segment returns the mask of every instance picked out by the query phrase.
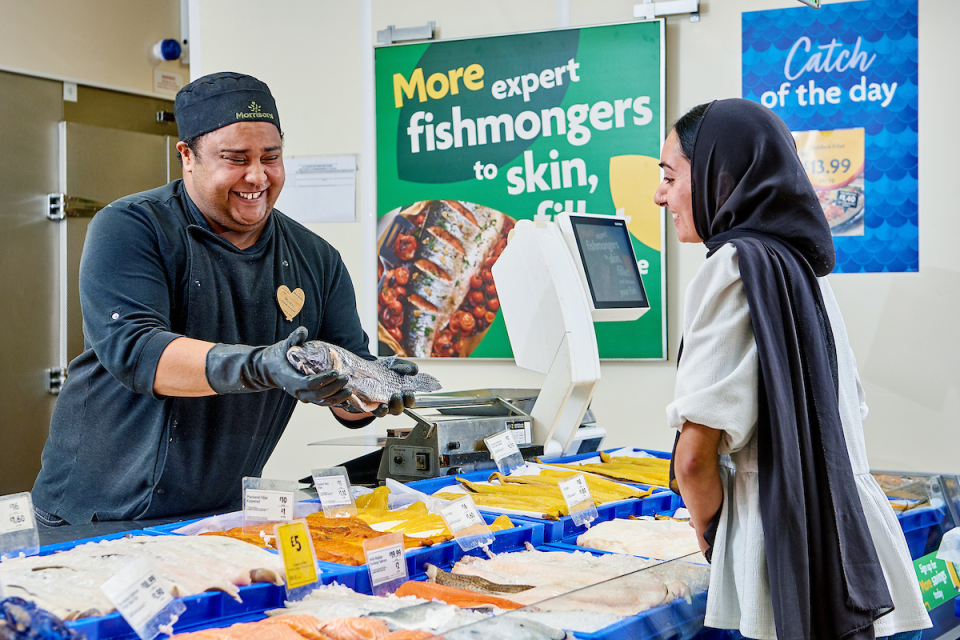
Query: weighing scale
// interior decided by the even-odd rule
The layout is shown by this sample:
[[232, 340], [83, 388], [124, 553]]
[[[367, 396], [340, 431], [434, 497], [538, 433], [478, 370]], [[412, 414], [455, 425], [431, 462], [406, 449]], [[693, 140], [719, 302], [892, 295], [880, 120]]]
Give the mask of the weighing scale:
[[[524, 458], [551, 457], [599, 450], [606, 431], [596, 426], [589, 405], [601, 373], [594, 322], [635, 320], [650, 309], [625, 219], [620, 211], [616, 216], [566, 212], [555, 215], [538, 214], [533, 220], [519, 220], [511, 232], [507, 245], [492, 269], [506, 326], [517, 365], [546, 375], [542, 389], [487, 389], [422, 395], [404, 413], [414, 421], [413, 426], [388, 430], [386, 437], [367, 437], [351, 444], [376, 444], [383, 449], [345, 464], [353, 482], [369, 479], [376, 466], [379, 484], [390, 478], [404, 482], [495, 467], [483, 439], [506, 430], [512, 433]], [[348, 438], [313, 444], [347, 444]]]

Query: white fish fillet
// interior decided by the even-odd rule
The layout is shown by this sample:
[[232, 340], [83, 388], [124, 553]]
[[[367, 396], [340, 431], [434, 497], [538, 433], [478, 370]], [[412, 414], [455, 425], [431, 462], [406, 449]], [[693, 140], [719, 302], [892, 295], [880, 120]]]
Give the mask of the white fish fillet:
[[538, 608], [582, 609], [622, 616], [632, 615], [680, 597], [690, 597], [692, 590], [688, 582], [694, 583], [698, 591], [705, 589], [708, 581], [708, 568], [687, 563], [669, 563], [661, 565], [652, 560], [614, 555], [594, 556], [586, 553], [544, 552], [528, 549], [527, 551], [501, 554], [489, 559], [467, 556], [453, 566], [452, 573], [478, 576], [500, 584], [532, 584], [535, 588], [509, 595], [510, 599], [525, 605], [539, 603]]
[[252, 581], [283, 584], [283, 565], [279, 556], [241, 541], [219, 536], [195, 537], [171, 536], [135, 536], [116, 540], [88, 543], [53, 555], [16, 558], [0, 563], [0, 577], [6, 594], [23, 597], [67, 620], [108, 614], [115, 609], [100, 589], [101, 585], [138, 558], [149, 560], [175, 597], [184, 597], [209, 590], [222, 590], [239, 601], [239, 586], [249, 585]]
[[686, 523], [667, 520], [638, 520], [616, 519], [596, 524], [577, 538], [577, 546], [625, 554], [668, 560], [698, 552], [699, 546], [695, 531]]

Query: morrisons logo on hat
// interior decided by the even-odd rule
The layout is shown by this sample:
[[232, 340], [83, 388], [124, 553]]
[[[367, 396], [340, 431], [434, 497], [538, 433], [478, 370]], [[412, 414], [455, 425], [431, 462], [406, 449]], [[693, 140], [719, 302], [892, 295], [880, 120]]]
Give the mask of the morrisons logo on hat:
[[240, 120], [243, 119], [268, 119], [273, 120], [275, 114], [261, 111], [261, 107], [255, 102], [251, 102], [248, 107], [249, 111], [247, 112], [236, 112], [236, 119]]

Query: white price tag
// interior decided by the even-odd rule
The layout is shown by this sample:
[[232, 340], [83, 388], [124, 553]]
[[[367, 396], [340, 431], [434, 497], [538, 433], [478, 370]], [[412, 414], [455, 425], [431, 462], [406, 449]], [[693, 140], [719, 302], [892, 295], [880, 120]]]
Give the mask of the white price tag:
[[351, 504], [351, 496], [346, 479], [342, 476], [326, 476], [322, 477], [314, 476], [314, 483], [317, 489], [318, 495], [324, 507], [347, 505]]
[[571, 507], [591, 498], [587, 484], [583, 474], [577, 474], [571, 478], [558, 482], [558, 486], [567, 504]]
[[588, 527], [591, 522], [597, 519], [598, 515], [596, 507], [583, 473], [579, 473], [567, 479], [558, 482], [558, 487], [567, 504], [569, 513], [574, 523], [578, 526], [584, 525]]
[[518, 446], [510, 429], [501, 433], [486, 438], [485, 441], [493, 459], [498, 462], [512, 455], [521, 455]]
[[386, 582], [390, 582], [407, 576], [406, 565], [402, 544], [367, 551], [366, 558], [370, 572], [372, 585], [377, 586]]
[[249, 521], [260, 521], [264, 522], [281, 521], [292, 521], [294, 516], [294, 496], [292, 492], [246, 489], [244, 493], [244, 520]]
[[469, 495], [455, 501], [440, 511], [441, 516], [462, 549], [466, 551], [479, 547], [486, 547], [493, 543], [495, 538], [489, 527], [483, 519]]
[[155, 636], [159, 625], [172, 623], [178, 613], [184, 610], [183, 604], [178, 602], [180, 611], [167, 614], [164, 620], [157, 620], [158, 616], [172, 603], [173, 599], [151, 564], [146, 559], [139, 559], [129, 565], [119, 573], [102, 585], [101, 589], [123, 617], [138, 634], [142, 638], [151, 638]]
[[32, 512], [32, 506], [30, 500], [25, 496], [19, 496], [0, 502], [0, 535], [20, 531], [28, 530], [35, 527], [35, 519]]
[[461, 499], [454, 502], [441, 510], [441, 514], [453, 534], [476, 525], [484, 521], [472, 501]]

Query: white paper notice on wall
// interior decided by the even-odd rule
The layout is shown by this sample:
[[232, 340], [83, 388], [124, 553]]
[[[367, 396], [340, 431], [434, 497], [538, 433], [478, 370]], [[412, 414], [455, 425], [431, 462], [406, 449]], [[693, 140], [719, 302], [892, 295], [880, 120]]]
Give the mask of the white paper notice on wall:
[[158, 68], [153, 68], [153, 89], [156, 94], [171, 98], [175, 97], [180, 88], [184, 87], [183, 75], [163, 70]]
[[357, 160], [355, 156], [326, 157], [300, 157], [284, 158], [285, 184], [275, 205], [277, 209], [301, 223], [338, 222], [356, 222], [356, 172]]

